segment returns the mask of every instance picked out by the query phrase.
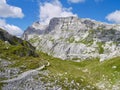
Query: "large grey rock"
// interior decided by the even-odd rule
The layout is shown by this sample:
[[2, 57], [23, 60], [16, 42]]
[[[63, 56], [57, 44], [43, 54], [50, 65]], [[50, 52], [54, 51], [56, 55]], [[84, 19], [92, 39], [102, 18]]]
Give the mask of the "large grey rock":
[[[38, 50], [42, 50], [42, 51], [54, 56], [54, 57], [58, 57], [64, 59], [68, 59], [81, 60], [89, 58], [100, 58], [100, 61], [102, 61], [106, 59], [112, 58], [120, 55], [120, 25], [118, 24], [110, 24], [104, 23], [89, 19], [73, 17], [67, 17], [63, 18], [54, 18], [50, 21], [49, 25], [44, 26], [39, 23], [37, 27], [33, 24], [30, 29], [28, 28], [23, 35], [25, 39], [31, 42]], [[42, 33], [36, 33], [39, 32], [43, 31]], [[39, 29], [35, 29], [35, 27], [40, 29], [37, 31]], [[45, 27], [41, 29], [40, 28], [40, 27]], [[31, 28], [34, 26], [34, 29]], [[32, 29], [34, 32], [31, 32]]]

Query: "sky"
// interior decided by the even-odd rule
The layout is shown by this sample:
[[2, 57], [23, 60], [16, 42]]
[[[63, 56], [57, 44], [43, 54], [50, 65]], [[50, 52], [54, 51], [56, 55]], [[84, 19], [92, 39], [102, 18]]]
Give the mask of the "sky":
[[0, 28], [2, 28], [8, 31], [10, 34], [18, 36], [21, 36], [24, 31], [28, 26], [32, 25], [33, 22], [40, 21], [41, 24], [48, 24], [51, 18], [56, 17], [62, 17], [75, 16], [79, 18], [88, 18], [103, 22], [118, 24], [120, 24], [120, 0], [0, 0]]

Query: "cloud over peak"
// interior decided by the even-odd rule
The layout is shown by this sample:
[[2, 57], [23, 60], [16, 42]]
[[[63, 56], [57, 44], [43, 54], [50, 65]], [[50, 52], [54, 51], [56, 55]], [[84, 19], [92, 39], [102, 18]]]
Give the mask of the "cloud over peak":
[[119, 23], [120, 25], [120, 10], [117, 10], [107, 15], [106, 18], [107, 20], [115, 23]]
[[56, 17], [64, 17], [73, 16], [77, 16], [77, 14], [73, 14], [71, 10], [73, 9], [71, 8], [67, 8], [63, 7], [59, 0], [54, 0], [51, 2], [45, 2], [40, 4], [40, 13], [39, 18], [40, 16], [40, 22], [43, 24], [48, 24], [51, 18]]

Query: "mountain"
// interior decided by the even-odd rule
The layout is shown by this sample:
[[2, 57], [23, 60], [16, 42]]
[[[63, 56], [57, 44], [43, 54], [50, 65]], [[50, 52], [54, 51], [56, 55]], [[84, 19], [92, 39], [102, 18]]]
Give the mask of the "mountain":
[[34, 47], [28, 42], [16, 37], [17, 36], [13, 36], [9, 34], [9, 33], [4, 30], [0, 28], [0, 46], [1, 44], [0, 51], [0, 56], [2, 52], [3, 54], [3, 52], [7, 54], [15, 54], [19, 56], [37, 56], [35, 49], [35, 47]]
[[[104, 54], [109, 52], [110, 51], [106, 52], [104, 50], [104, 43], [106, 46], [106, 42], [111, 42], [111, 46], [110, 48], [109, 43], [107, 47], [112, 49], [114, 45], [114, 43], [118, 49], [119, 45], [119, 40], [117, 36], [119, 33], [119, 28], [118, 30], [119, 25], [111, 25], [103, 23], [88, 19], [80, 19], [73, 17], [69, 17], [67, 18], [56, 18], [52, 19], [49, 25], [42, 25], [38, 22], [33, 23], [33, 25], [28, 27], [28, 30], [24, 32], [23, 38], [29, 41], [26, 41], [11, 35], [4, 30], [0, 29], [0, 90], [120, 90], [120, 57], [117, 57], [117, 55], [111, 59], [101, 62], [100, 63], [99, 58], [88, 57], [90, 58], [84, 58], [79, 55], [76, 55], [80, 57], [80, 58], [72, 56], [73, 55], [67, 56], [71, 52], [76, 54], [77, 53], [81, 53], [83, 52], [78, 50], [86, 50], [90, 51], [95, 49], [96, 51], [96, 52], [92, 53], [87, 53], [92, 55], [95, 53], [102, 54], [104, 51]], [[63, 59], [53, 57], [53, 56], [58, 55], [56, 57], [65, 52], [67, 52], [66, 53], [64, 57], [68, 56], [67, 57], [68, 60], [61, 60]], [[31, 43], [35, 46], [37, 46], [37, 55], [35, 48], [29, 43]], [[68, 25], [68, 20], [72, 21], [73, 20], [75, 21], [73, 22], [69, 22], [70, 26], [65, 24], [66, 22]], [[75, 62], [71, 60], [81, 60], [81, 62]], [[102, 26], [100, 27], [104, 26], [104, 29], [98, 28], [98, 26]], [[65, 25], [60, 27], [60, 24], [61, 26], [63, 22], [63, 20]], [[80, 42], [81, 38], [86, 40], [84, 41]], [[100, 46], [98, 52], [98, 47], [95, 48], [96, 45]], [[90, 27], [92, 25], [94, 25], [94, 29], [92, 26], [92, 30]], [[76, 33], [76, 28], [80, 29]], [[115, 35], [111, 34], [109, 33], [114, 32]], [[65, 29], [61, 31], [61, 27]], [[86, 45], [86, 48], [82, 47]], [[68, 48], [70, 48], [66, 51], [64, 51]], [[47, 53], [45, 53], [41, 52], [43, 51]], [[54, 53], [50, 53], [53, 51], [54, 51]], [[47, 46], [42, 46], [42, 45], [46, 45]], [[90, 24], [90, 23], [94, 23], [94, 24]], [[74, 52], [72, 51], [70, 50], [74, 50]], [[115, 51], [119, 51], [119, 48], [118, 50]], [[73, 25], [70, 24], [72, 23]], [[110, 29], [113, 28], [115, 29]], [[97, 40], [99, 41], [94, 41]]]
[[109, 24], [101, 22], [100, 22], [86, 18], [68, 17], [63, 18], [63, 17], [61, 18], [55, 18], [51, 19], [49, 25], [42, 25], [38, 22], [33, 23], [33, 25], [29, 26], [23, 35], [23, 39], [27, 40], [28, 41], [39, 50], [49, 54], [50, 55], [63, 59], [69, 59], [77, 61], [85, 60], [86, 59], [99, 58], [101, 62], [102, 61], [115, 57], [120, 56], [120, 25], [118, 24]]

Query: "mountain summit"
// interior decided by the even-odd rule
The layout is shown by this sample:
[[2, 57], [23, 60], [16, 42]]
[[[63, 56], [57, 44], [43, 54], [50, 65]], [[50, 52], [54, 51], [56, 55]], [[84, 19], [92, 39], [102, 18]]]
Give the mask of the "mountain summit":
[[101, 61], [112, 58], [118, 56], [120, 56], [120, 25], [118, 24], [109, 24], [89, 19], [84, 18], [70, 17], [66, 17], [64, 18], [55, 18], [51, 19], [49, 25], [41, 25], [41, 24], [37, 22], [33, 23], [33, 25], [28, 27], [26, 31], [25, 31], [23, 35], [24, 39], [30, 41], [32, 45], [33, 45], [38, 48], [36, 49], [45, 52], [55, 57], [56, 57], [64, 59], [78, 60], [92, 58], [99, 58], [100, 60]]

